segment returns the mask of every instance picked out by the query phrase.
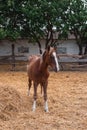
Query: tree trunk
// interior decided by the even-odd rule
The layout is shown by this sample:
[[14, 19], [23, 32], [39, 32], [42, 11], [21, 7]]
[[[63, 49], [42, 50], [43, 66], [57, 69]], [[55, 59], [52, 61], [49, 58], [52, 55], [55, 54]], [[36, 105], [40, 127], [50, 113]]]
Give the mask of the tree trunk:
[[84, 55], [87, 54], [87, 44], [84, 51]]
[[[83, 49], [81, 45], [78, 45], [79, 49], [79, 55], [83, 55]], [[85, 63], [79, 62], [79, 65], [81, 65]], [[78, 58], [81, 59], [83, 58]]]
[[82, 55], [83, 54], [82, 47], [81, 45], [78, 45], [79, 49], [79, 55]]
[[33, 30], [32, 34], [34, 34], [30, 36], [34, 37], [38, 45], [39, 49], [39, 53], [42, 54], [42, 49], [41, 44], [38, 37], [37, 36], [34, 32]]
[[37, 42], [39, 47], [39, 53], [42, 54], [42, 50], [40, 42]]
[[15, 56], [14, 49], [15, 51], [15, 46], [16, 45], [12, 44], [12, 70], [15, 70]]

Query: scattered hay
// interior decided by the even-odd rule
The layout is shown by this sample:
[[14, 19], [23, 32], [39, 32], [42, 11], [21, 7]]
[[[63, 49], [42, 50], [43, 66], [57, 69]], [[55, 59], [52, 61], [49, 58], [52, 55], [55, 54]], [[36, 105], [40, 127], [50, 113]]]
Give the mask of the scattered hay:
[[0, 119], [4, 121], [6, 121], [10, 119], [10, 118], [15, 116], [17, 112], [18, 113], [20, 110], [21, 112], [22, 106], [23, 101], [19, 92], [18, 92], [14, 89], [8, 86], [1, 86], [0, 89]]

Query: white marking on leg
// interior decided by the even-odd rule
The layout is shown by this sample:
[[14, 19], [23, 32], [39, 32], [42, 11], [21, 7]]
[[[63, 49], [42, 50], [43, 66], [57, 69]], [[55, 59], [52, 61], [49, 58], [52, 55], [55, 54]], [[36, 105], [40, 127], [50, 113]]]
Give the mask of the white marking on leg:
[[53, 52], [53, 55], [55, 60], [57, 71], [59, 71], [59, 66], [57, 57], [55, 52]]
[[46, 100], [45, 103], [45, 111], [48, 112], [48, 104]]
[[34, 100], [32, 110], [35, 111], [36, 109], [36, 100]]

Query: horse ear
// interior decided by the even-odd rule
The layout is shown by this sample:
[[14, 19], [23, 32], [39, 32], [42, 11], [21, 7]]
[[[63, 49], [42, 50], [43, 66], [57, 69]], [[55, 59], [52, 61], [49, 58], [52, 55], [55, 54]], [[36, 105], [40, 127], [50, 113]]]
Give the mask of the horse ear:
[[48, 53], [50, 50], [50, 45], [48, 45], [47, 47]]
[[45, 57], [46, 51], [45, 51], [42, 56], [44, 61]]

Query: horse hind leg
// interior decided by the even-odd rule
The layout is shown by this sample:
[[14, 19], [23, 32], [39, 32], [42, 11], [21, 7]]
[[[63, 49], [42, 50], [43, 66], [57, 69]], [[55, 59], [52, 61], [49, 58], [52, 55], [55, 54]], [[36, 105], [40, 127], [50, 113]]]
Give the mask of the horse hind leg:
[[32, 110], [35, 111], [36, 110], [36, 106], [37, 94], [37, 88], [38, 84], [36, 83], [34, 83], [34, 100]]
[[29, 77], [28, 82], [28, 97], [30, 94], [30, 90], [32, 83], [31, 79]]

